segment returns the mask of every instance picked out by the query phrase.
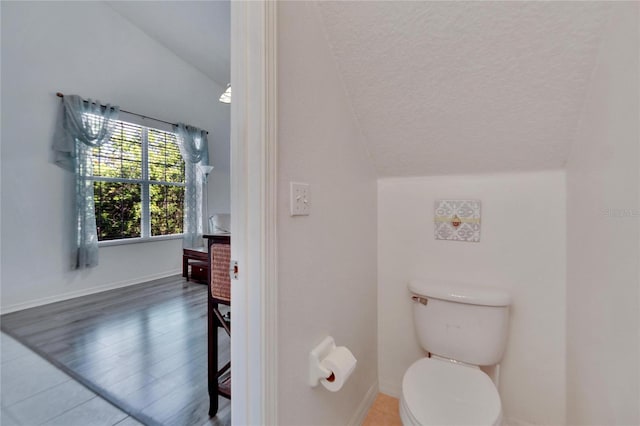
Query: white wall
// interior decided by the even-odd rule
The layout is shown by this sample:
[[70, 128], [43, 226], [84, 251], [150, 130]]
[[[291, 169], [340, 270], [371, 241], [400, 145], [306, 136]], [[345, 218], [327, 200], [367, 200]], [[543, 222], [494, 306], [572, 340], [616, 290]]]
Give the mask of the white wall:
[[[60, 102], [55, 93], [77, 94], [115, 104], [124, 109], [173, 122], [182, 121], [210, 130], [211, 151], [217, 174], [228, 173], [229, 111], [217, 99], [223, 89], [135, 27], [109, 7], [99, 2], [8, 2], [2, 1], [2, 231], [2, 312], [18, 308], [177, 272], [181, 263], [181, 240], [176, 240], [101, 248], [99, 267], [80, 272], [70, 271], [69, 222], [71, 215], [71, 176], [51, 163], [51, 143], [57, 109]], [[228, 188], [220, 201], [212, 194], [212, 204], [228, 212]]]
[[[502, 364], [499, 390], [507, 419], [529, 423], [558, 425], [565, 423], [565, 343], [565, 175], [561, 170], [534, 173], [382, 179], [378, 181], [378, 338], [380, 391], [399, 396], [403, 374], [412, 363], [424, 355], [415, 335], [407, 283], [411, 278], [442, 279], [501, 287], [509, 290], [513, 298], [507, 349]], [[433, 234], [433, 218], [434, 200], [443, 198], [458, 199], [477, 199], [482, 200], [481, 241], [477, 243], [435, 240]]]
[[[373, 396], [377, 390], [376, 319], [376, 186], [374, 170], [366, 154], [363, 142], [322, 30], [314, 3], [283, 2], [278, 4], [278, 166], [279, 350], [279, 423], [283, 425], [344, 425], [352, 421], [368, 392]], [[341, 391], [333, 394], [321, 387], [312, 388], [307, 384], [309, 351], [327, 335], [333, 335], [337, 344], [349, 347], [359, 361], [354, 374]], [[311, 215], [306, 217], [289, 217], [289, 181], [308, 182], [311, 190]]]
[[568, 237], [567, 312], [567, 367], [568, 419], [570, 424], [630, 425], [640, 423], [639, 384], [639, 293], [638, 268], [640, 232], [639, 175], [639, 83], [639, 30], [638, 3], [612, 3], [613, 14], [609, 29], [601, 47], [599, 60], [592, 77], [591, 86], [567, 166], [567, 215]]

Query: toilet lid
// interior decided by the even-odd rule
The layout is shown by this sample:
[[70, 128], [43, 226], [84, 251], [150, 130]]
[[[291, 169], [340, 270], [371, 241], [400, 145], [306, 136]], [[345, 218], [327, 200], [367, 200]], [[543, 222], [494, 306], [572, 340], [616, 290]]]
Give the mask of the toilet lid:
[[501, 416], [501, 402], [497, 391], [491, 379], [481, 370], [461, 364], [429, 358], [423, 358], [412, 365], [405, 373], [402, 385], [402, 391], [406, 406], [413, 418], [421, 425], [493, 425]]

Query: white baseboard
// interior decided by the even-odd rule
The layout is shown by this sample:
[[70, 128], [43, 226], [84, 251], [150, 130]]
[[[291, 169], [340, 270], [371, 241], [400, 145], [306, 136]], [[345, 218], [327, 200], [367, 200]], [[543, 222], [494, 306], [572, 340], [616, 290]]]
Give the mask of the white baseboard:
[[350, 426], [360, 426], [364, 421], [369, 410], [373, 404], [377, 396], [378, 392], [378, 385], [377, 380], [369, 389], [365, 395], [365, 396], [358, 406], [355, 413], [350, 420], [348, 424]]
[[46, 297], [1, 307], [0, 314], [6, 314], [30, 308], [66, 300], [115, 289], [125, 287], [175, 275], [183, 273], [181, 269], [177, 269], [168, 271], [116, 282], [89, 288]]
[[402, 391], [401, 390], [401, 386], [399, 386], [383, 380], [381, 380], [379, 386], [380, 392], [393, 397], [400, 399]]

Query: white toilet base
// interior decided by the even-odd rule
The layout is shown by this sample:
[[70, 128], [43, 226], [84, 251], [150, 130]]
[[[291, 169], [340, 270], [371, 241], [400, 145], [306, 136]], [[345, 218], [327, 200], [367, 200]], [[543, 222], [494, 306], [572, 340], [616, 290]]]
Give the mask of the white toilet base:
[[403, 426], [421, 426], [417, 423], [416, 423], [409, 412], [403, 397], [401, 396], [399, 403], [399, 410], [400, 416]]
[[492, 426], [502, 426], [502, 413], [500, 399], [496, 388], [490, 377], [476, 367], [437, 358], [424, 358], [415, 362], [405, 373], [399, 405], [400, 418], [404, 426], [443, 426], [447, 425]]
[[[422, 425], [416, 421], [410, 413], [407, 407], [403, 397], [401, 397], [399, 403], [399, 412], [401, 420], [403, 426], [429, 426], [427, 425]], [[503, 417], [502, 412], [501, 412], [499, 417], [495, 423], [491, 426], [504, 426], [502, 421]]]

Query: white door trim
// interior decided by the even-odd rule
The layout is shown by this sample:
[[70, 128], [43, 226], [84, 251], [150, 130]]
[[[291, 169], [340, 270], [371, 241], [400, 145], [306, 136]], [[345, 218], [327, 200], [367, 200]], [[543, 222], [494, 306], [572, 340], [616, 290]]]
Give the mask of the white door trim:
[[231, 341], [232, 377], [232, 425], [277, 425], [277, 291], [276, 190], [277, 186], [276, 105], [276, 5], [274, 1], [256, 2], [232, 1], [231, 6], [231, 76], [232, 92], [231, 115], [231, 173], [232, 257], [239, 263], [239, 279], [232, 282], [231, 290], [233, 318], [233, 332]]

